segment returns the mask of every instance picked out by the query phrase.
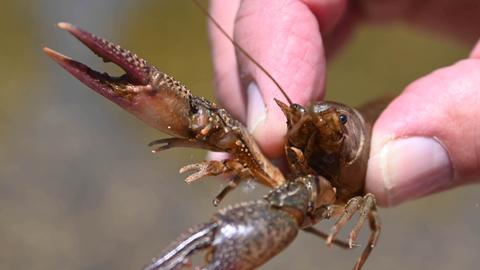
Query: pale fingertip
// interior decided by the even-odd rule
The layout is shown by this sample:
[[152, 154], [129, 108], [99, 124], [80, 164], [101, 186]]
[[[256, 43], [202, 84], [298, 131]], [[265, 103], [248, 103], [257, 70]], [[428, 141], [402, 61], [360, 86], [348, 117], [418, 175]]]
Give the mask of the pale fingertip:
[[230, 155], [228, 153], [224, 152], [218, 152], [209, 151], [206, 155], [206, 160], [225, 160], [230, 158]]
[[274, 102], [266, 103], [256, 83], [251, 81], [247, 88], [247, 127], [249, 132], [254, 135], [255, 138], [266, 155], [272, 158], [276, 158], [282, 155], [282, 148], [281, 146], [284, 142], [284, 136], [286, 132], [286, 121], [284, 115], [280, 113], [280, 109]]
[[[212, 55], [212, 59], [215, 84], [215, 96], [218, 102], [224, 107], [237, 119], [244, 122], [246, 118], [246, 102], [242, 88], [240, 84], [240, 78], [238, 70], [238, 64], [235, 49], [231, 43], [211, 21], [209, 21], [209, 33]], [[228, 1], [218, 0], [212, 0], [210, 3], [210, 15], [217, 21], [230, 37], [233, 37], [235, 18], [241, 2], [240, 0], [232, 0]]]
[[266, 116], [265, 120], [257, 123], [255, 128], [252, 132], [255, 138], [263, 152], [267, 157], [272, 158], [280, 158], [283, 154], [283, 146], [285, 143], [285, 135], [287, 130], [285, 117], [281, 111], [275, 103], [267, 104], [266, 111]]
[[380, 205], [385, 206], [392, 206], [406, 201], [424, 196], [446, 188], [452, 184], [453, 171], [449, 156], [442, 144], [436, 139], [425, 137], [411, 137], [407, 138], [399, 138], [386, 143], [377, 153], [373, 154], [369, 161], [369, 168], [367, 174], [367, 190], [375, 194]]

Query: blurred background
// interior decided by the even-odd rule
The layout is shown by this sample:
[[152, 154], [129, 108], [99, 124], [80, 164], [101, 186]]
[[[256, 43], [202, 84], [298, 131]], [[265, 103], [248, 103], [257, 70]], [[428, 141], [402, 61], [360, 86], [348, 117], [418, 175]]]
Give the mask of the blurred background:
[[[162, 135], [88, 89], [60, 68], [42, 53], [42, 47], [47, 45], [96, 68], [113, 71], [111, 65], [105, 65], [71, 36], [55, 27], [58, 21], [69, 21], [132, 50], [185, 83], [197, 94], [212, 98], [212, 77], [205, 18], [190, 1], [155, 0], [79, 1], [42, 0], [33, 1], [3, 1], [0, 10], [0, 166], [0, 269], [139, 269], [189, 226], [207, 220], [214, 211], [210, 201], [220, 188], [219, 180], [208, 180], [187, 186], [177, 171], [182, 165], [201, 160], [205, 152], [187, 149], [177, 149], [155, 155], [151, 154], [146, 144]], [[380, 211], [383, 229], [379, 244], [366, 265], [368, 269], [478, 269], [480, 242], [480, 185], [471, 185]], [[329, 98], [355, 105], [382, 94], [399, 92], [411, 81], [439, 67], [451, 64], [469, 54], [469, 46], [425, 32], [416, 31], [401, 23], [385, 26], [362, 26], [330, 65], [328, 77]], [[301, 233], [297, 240], [285, 251], [266, 264], [262, 269], [350, 269], [362, 250], [347, 251], [326, 247], [322, 240]], [[253, 191], [238, 190], [228, 197], [224, 204], [259, 197], [267, 191], [259, 186]]]

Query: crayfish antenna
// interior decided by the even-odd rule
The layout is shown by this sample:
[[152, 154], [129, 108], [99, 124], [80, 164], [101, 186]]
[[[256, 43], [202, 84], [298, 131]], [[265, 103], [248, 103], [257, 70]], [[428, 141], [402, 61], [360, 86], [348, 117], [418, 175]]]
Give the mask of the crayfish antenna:
[[193, 1], [215, 26], [232, 44], [235, 48], [248, 58], [256, 66], [273, 82], [285, 98], [289, 104], [290, 105], [294, 104], [293, 103], [292, 101], [289, 97], [286, 92], [270, 73], [257, 61], [231, 37], [228, 34], [204, 7], [200, 4], [198, 0], [193, 0]]

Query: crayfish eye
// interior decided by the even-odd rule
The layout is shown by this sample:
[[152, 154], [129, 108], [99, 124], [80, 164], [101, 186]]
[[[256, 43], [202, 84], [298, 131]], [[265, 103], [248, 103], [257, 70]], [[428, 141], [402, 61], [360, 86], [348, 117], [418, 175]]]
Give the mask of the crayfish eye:
[[300, 112], [301, 113], [305, 113], [305, 107], [304, 109], [301, 105], [297, 104], [292, 104], [291, 107], [293, 109], [296, 111]]
[[339, 119], [342, 124], [346, 124], [348, 119], [348, 117], [346, 115], [342, 114], [340, 114], [339, 117]]

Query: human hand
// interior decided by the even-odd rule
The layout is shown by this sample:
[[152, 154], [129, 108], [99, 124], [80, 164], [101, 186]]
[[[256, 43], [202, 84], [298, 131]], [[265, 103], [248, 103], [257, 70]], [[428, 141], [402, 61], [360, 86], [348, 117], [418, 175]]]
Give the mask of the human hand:
[[[388, 206], [480, 179], [480, 122], [475, 117], [480, 115], [480, 47], [478, 43], [469, 57], [447, 67], [439, 69], [413, 82], [390, 104], [377, 121], [373, 129], [371, 155], [368, 168], [366, 190], [374, 193], [380, 205]], [[352, 28], [358, 21], [367, 20], [373, 21], [404, 20], [417, 26], [439, 31], [470, 42], [480, 37], [479, 18], [480, 6], [475, 0], [449, 1], [440, 4], [434, 1], [424, 6], [413, 0], [367, 1], [326, 0], [287, 0], [261, 1], [251, 0], [235, 1], [211, 0], [211, 13], [235, 40], [272, 74], [295, 103], [303, 104], [323, 97], [326, 65], [325, 52], [333, 51], [344, 42]], [[232, 44], [211, 26], [211, 35], [218, 100], [236, 117], [246, 123], [263, 150], [271, 158], [279, 157], [282, 152], [283, 137], [286, 130], [284, 116], [273, 100], [274, 96], [281, 99], [277, 88], [255, 65], [241, 54], [236, 54]]]

